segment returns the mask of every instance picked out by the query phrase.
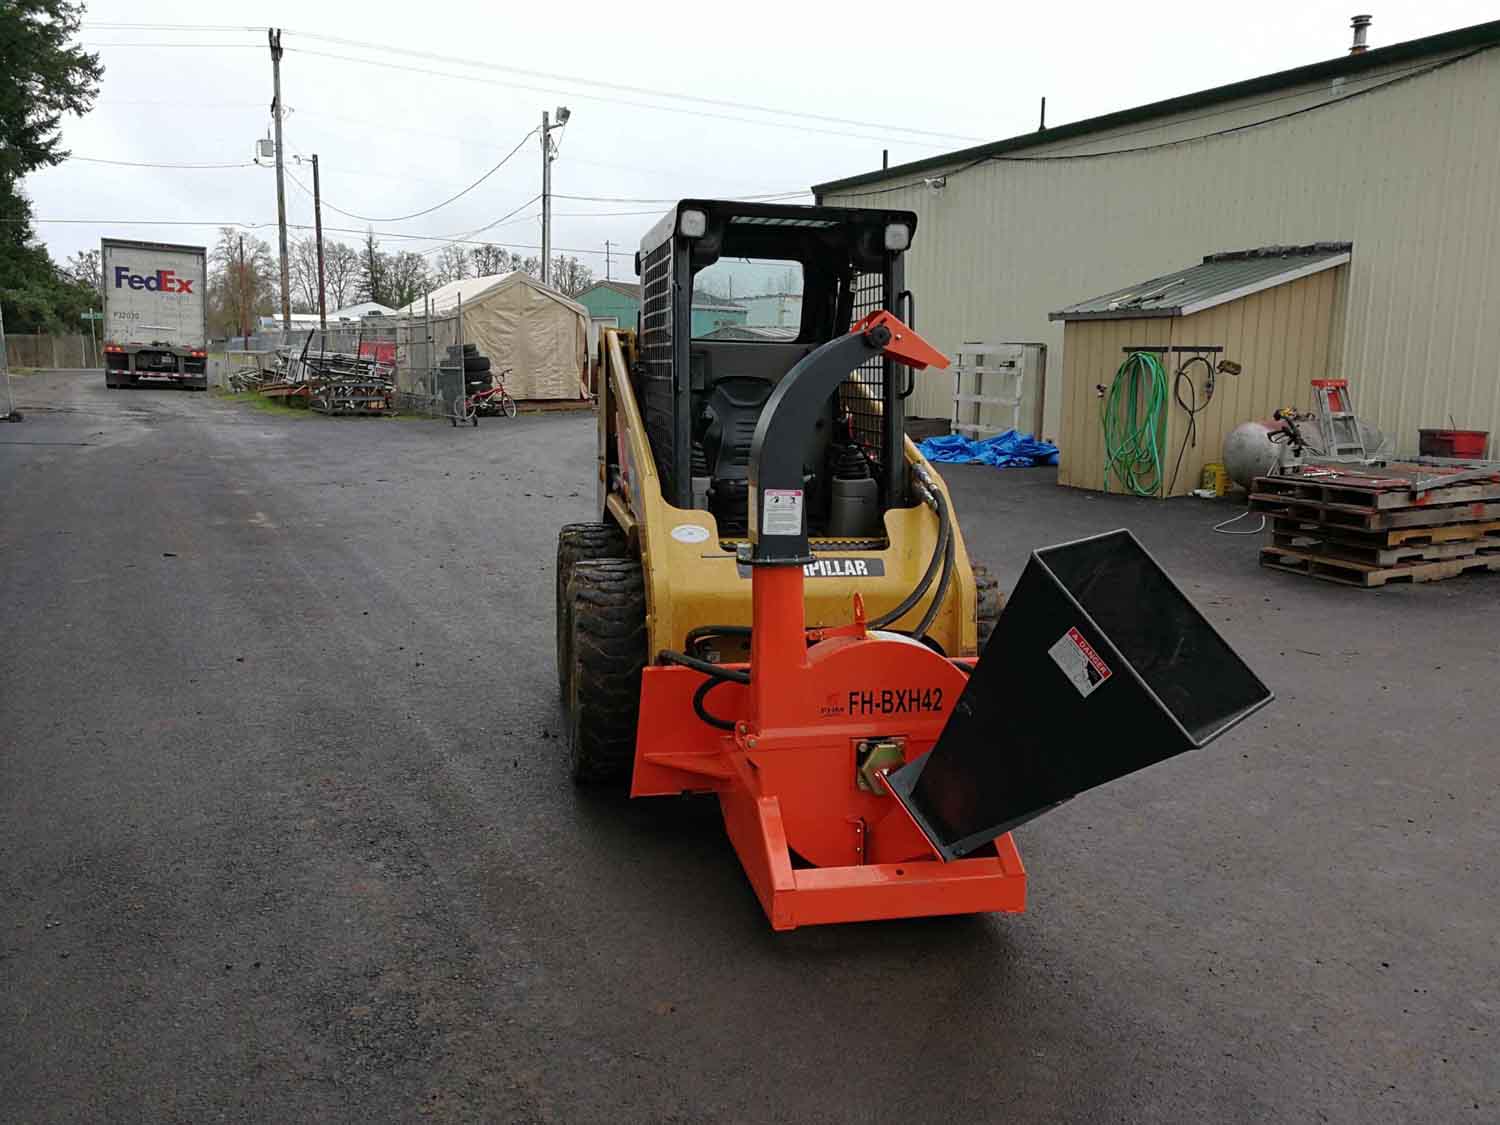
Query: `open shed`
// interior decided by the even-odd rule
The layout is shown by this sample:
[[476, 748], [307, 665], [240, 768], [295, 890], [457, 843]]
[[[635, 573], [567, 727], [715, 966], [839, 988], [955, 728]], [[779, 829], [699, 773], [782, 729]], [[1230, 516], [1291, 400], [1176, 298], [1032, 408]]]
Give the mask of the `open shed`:
[[[1200, 264], [1134, 284], [1049, 314], [1064, 325], [1059, 484], [1113, 492], [1125, 491], [1116, 472], [1108, 474], [1102, 407], [1124, 359], [1133, 351], [1153, 352], [1160, 359], [1166, 375], [1165, 395], [1156, 419], [1156, 446], [1162, 468], [1153, 495], [1183, 495], [1198, 487], [1204, 464], [1220, 460], [1225, 434], [1244, 421], [1267, 418], [1280, 406], [1311, 407], [1311, 379], [1341, 374], [1328, 370], [1335, 345], [1342, 335], [1351, 243], [1328, 242], [1292, 247], [1277, 246], [1207, 255]], [[1145, 425], [1150, 397], [1143, 386], [1136, 403], [1136, 422]], [[1223, 362], [1239, 366], [1238, 375], [1219, 368]]]
[[447, 345], [457, 342], [460, 303], [462, 310], [462, 340], [490, 358], [495, 373], [510, 369], [505, 381], [513, 397], [524, 400], [576, 399], [581, 396], [586, 367], [589, 314], [583, 306], [521, 271], [451, 281], [399, 311], [407, 320], [412, 341], [425, 331], [426, 317], [430, 315], [434, 346], [439, 359]]

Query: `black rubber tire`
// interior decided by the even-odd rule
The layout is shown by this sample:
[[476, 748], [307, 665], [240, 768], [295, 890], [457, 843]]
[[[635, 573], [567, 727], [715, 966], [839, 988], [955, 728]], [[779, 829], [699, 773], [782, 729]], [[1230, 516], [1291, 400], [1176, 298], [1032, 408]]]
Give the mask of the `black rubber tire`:
[[502, 408], [503, 412], [507, 418], [514, 419], [518, 413], [518, 406], [515, 400], [507, 394], [503, 399], [502, 404]]
[[489, 357], [481, 355], [466, 355], [463, 362], [466, 373], [473, 374], [481, 374], [488, 373], [491, 369], [491, 361]]
[[[462, 353], [465, 357], [474, 356], [478, 354], [477, 344], [467, 343], [462, 346]], [[457, 356], [460, 352], [460, 346], [455, 344], [447, 346], [447, 353], [451, 356]]]
[[978, 653], [982, 654], [987, 643], [996, 628], [1003, 606], [1003, 600], [998, 581], [985, 565], [973, 563], [971, 567], [976, 589], [976, 613]]
[[570, 639], [572, 671], [568, 712], [568, 727], [571, 773], [577, 784], [615, 784], [629, 777], [633, 764], [642, 677], [647, 655], [645, 582], [640, 562], [632, 558], [582, 561], [574, 565], [569, 586], [572, 608]]
[[560, 700], [565, 707], [568, 703], [572, 669], [571, 632], [571, 604], [567, 589], [575, 563], [587, 560], [626, 558], [629, 552], [625, 535], [615, 523], [570, 523], [560, 528], [557, 544], [555, 586], [556, 659]]

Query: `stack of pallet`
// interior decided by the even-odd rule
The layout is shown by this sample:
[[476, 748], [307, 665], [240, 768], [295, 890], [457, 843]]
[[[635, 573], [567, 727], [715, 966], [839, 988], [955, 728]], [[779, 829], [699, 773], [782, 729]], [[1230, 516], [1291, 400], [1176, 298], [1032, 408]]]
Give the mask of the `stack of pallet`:
[[1500, 465], [1465, 465], [1392, 464], [1376, 468], [1308, 467], [1292, 475], [1261, 477], [1254, 482], [1250, 508], [1266, 513], [1273, 544], [1261, 549], [1261, 563], [1268, 567], [1363, 587], [1382, 586], [1391, 582], [1425, 582], [1451, 577], [1473, 570], [1500, 571]]

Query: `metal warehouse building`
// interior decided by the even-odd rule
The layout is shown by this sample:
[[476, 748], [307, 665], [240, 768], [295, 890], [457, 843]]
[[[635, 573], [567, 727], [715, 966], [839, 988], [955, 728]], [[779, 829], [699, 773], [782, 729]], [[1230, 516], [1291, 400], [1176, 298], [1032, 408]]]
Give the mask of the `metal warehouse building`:
[[[1229, 249], [1337, 241], [1354, 246], [1332, 326], [1328, 373], [1351, 378], [1360, 412], [1412, 450], [1419, 427], [1457, 426], [1500, 432], [1500, 29], [1499, 21], [1344, 57], [814, 187], [822, 204], [906, 208], [920, 216], [905, 280], [918, 296], [922, 333], [951, 354], [965, 341], [1044, 341], [1050, 348], [1042, 427], [1048, 437], [1063, 436], [1063, 325], [1048, 313]], [[952, 379], [921, 377], [913, 412], [947, 418], [952, 407]]]

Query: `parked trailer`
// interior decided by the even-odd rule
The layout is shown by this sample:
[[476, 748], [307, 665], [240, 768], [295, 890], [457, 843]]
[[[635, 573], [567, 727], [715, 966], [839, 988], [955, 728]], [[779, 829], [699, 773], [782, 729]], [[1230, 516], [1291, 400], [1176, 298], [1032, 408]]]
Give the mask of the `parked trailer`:
[[206, 250], [201, 247], [105, 238], [101, 244], [104, 302], [104, 358], [107, 387], [135, 386], [138, 382], [166, 382], [200, 390], [207, 389]]

